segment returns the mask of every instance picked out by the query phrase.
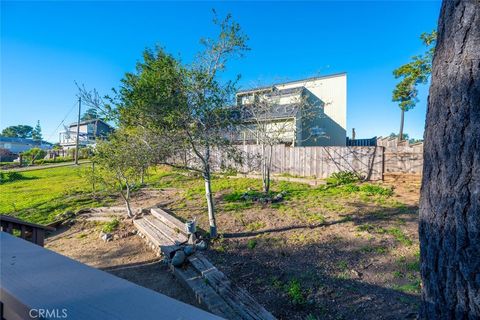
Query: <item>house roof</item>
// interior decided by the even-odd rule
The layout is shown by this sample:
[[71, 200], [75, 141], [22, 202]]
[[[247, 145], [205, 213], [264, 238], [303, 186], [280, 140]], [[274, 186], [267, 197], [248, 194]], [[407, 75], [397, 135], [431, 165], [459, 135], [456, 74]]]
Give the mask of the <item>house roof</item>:
[[[98, 122], [98, 123], [102, 123], [109, 127], [111, 127], [110, 125], [101, 119], [90, 119], [92, 120], [88, 120], [80, 121], [79, 125], [84, 125], [86, 124]], [[76, 126], [77, 126], [77, 122], [76, 122], [69, 124], [69, 127]]]
[[8, 137], [0, 136], [0, 142], [8, 142], [12, 143], [29, 144], [37, 145], [44, 144], [52, 144], [46, 141], [38, 141], [31, 139], [26, 138]]
[[[275, 83], [269, 86], [255, 87], [248, 89], [238, 90], [237, 94], [245, 93], [257, 91], [265, 91], [274, 87], [289, 84], [306, 82], [307, 81], [311, 81], [329, 78], [341, 76], [346, 75], [346, 72], [342, 72], [340, 73], [331, 74], [329, 75], [312, 77], [301, 79], [283, 82], [281, 82]], [[299, 85], [300, 88], [303, 85]], [[284, 89], [287, 90], [289, 89]]]

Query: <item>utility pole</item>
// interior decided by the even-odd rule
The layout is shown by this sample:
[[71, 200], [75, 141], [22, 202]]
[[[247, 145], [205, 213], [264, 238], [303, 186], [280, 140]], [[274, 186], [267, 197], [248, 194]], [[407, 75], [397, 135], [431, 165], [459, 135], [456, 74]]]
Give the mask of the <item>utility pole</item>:
[[80, 130], [79, 125], [80, 127], [81, 108], [81, 97], [79, 97], [78, 102], [78, 112], [77, 127], [76, 138], [75, 157], [75, 165], [78, 165], [79, 147], [79, 134]]

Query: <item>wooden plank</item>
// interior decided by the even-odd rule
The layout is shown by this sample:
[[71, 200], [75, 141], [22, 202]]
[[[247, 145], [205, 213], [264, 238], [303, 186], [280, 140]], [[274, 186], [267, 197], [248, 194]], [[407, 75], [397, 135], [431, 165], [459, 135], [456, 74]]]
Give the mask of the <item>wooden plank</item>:
[[198, 253], [188, 258], [188, 259], [191, 264], [204, 278], [208, 280], [209, 285], [218, 293], [222, 296], [225, 301], [240, 315], [241, 319], [250, 319], [254, 320], [267, 319], [276, 319], [267, 311], [245, 290], [235, 285], [220, 271], [213, 265], [201, 254]]
[[161, 252], [168, 256], [173, 252], [179, 249], [179, 247], [173, 243], [170, 239], [166, 238], [162, 233], [154, 228], [147, 222], [143, 219], [137, 219], [133, 221], [136, 227], [142, 234], [148, 238], [148, 240], [161, 250]]
[[209, 320], [220, 319], [219, 317], [156, 292], [86, 265], [64, 256], [3, 232], [0, 232], [0, 241], [2, 245], [0, 264], [1, 275], [0, 280], [0, 294], [5, 308], [14, 313], [21, 319], [30, 319], [29, 312], [32, 309], [58, 310], [60, 315], [64, 309], [68, 319], [82, 320], [99, 319], [106, 320], [123, 319], [127, 320], [142, 319], [171, 319], [194, 320]]
[[152, 208], [151, 210], [151, 214], [162, 221], [164, 223], [169, 226], [173, 228], [176, 228], [187, 237], [187, 234], [185, 230], [185, 224], [162, 209], [160, 208]]
[[176, 268], [172, 266], [171, 269], [175, 277], [187, 288], [193, 291], [197, 301], [211, 312], [227, 319], [240, 319], [236, 313], [213, 288], [208, 285], [203, 277], [199, 274], [190, 266], [183, 268]]
[[184, 243], [188, 241], [188, 237], [186, 236], [178, 230], [178, 228], [173, 229], [165, 224], [159, 219], [152, 215], [148, 215], [143, 217], [143, 219], [147, 222], [154, 228], [155, 228], [174, 243], [178, 245]]

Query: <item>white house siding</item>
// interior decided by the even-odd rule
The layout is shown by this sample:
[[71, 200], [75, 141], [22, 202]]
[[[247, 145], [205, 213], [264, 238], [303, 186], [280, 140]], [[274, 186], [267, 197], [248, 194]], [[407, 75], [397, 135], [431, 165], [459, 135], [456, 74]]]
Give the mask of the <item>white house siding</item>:
[[298, 81], [274, 85], [279, 89], [286, 89], [303, 86], [324, 102], [324, 111], [327, 118], [317, 120], [318, 125], [322, 126], [329, 135], [328, 139], [323, 138], [316, 144], [323, 145], [345, 146], [346, 142], [346, 131], [347, 125], [346, 121], [347, 99], [347, 74], [340, 74], [317, 78]]

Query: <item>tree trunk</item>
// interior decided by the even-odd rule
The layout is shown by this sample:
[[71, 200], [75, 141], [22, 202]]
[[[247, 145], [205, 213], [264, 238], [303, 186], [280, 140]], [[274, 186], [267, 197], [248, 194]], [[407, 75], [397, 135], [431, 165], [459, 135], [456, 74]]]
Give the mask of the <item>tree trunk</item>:
[[404, 119], [405, 111], [402, 107], [401, 112], [401, 117], [399, 133], [398, 141], [400, 142], [403, 141], [404, 122]]
[[262, 146], [262, 156], [261, 163], [262, 169], [262, 182], [263, 192], [266, 194], [264, 195], [268, 194], [269, 189], [267, 177], [267, 160], [266, 147], [264, 143]]
[[125, 203], [126, 208], [128, 217], [133, 219], [134, 215], [130, 205], [130, 188], [128, 182], [125, 183], [126, 187], [126, 194], [124, 194], [120, 183], [120, 194], [123, 199]]
[[215, 217], [214, 206], [213, 197], [211, 189], [211, 177], [210, 172], [205, 172], [204, 174], [205, 188], [205, 192], [207, 203], [209, 221], [210, 229], [210, 235], [213, 239], [217, 237], [217, 230]]
[[212, 191], [211, 188], [211, 175], [209, 163], [210, 155], [210, 150], [208, 146], [207, 146], [205, 154], [205, 158], [204, 169], [203, 175], [205, 184], [205, 194], [207, 202], [208, 213], [210, 229], [210, 234], [211, 238], [217, 238], [217, 229], [215, 217], [215, 211]]
[[419, 233], [421, 250], [422, 300], [420, 314], [423, 319], [480, 319], [480, 2], [472, 0], [457, 1], [445, 0], [442, 5], [438, 29], [438, 39], [434, 57], [426, 123], [424, 154], [424, 167], [420, 205]]

